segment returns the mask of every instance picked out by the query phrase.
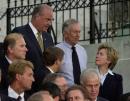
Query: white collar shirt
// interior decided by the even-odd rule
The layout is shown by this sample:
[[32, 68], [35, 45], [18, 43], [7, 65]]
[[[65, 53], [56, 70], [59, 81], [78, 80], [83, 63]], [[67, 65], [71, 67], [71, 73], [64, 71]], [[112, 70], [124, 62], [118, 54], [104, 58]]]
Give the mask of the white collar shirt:
[[10, 64], [13, 62], [5, 55], [5, 57], [9, 63]]
[[104, 75], [99, 72], [99, 68], [98, 71], [100, 77], [100, 81], [101, 85], [103, 85], [107, 75], [110, 74], [110, 75], [114, 75], [112, 71], [109, 69], [108, 70]]
[[[38, 34], [37, 35], [38, 31], [35, 27], [34, 27], [32, 23], [30, 21], [29, 25], [31, 28], [37, 40]], [[41, 39], [44, 39], [42, 37], [42, 33], [41, 35]]]
[[[62, 74], [63, 74], [67, 81], [69, 86], [72, 86], [74, 83], [73, 71], [72, 56], [72, 48], [71, 50], [72, 46], [71, 45], [64, 41], [65, 42], [62, 42], [56, 45], [56, 47], [57, 47], [61, 48], [64, 52], [63, 64], [62, 64], [59, 72]], [[86, 68], [87, 68], [87, 52], [86, 51], [81, 45], [77, 44], [75, 46], [76, 50], [79, 60], [79, 61], [81, 72]]]
[[36, 38], [37, 36], [38, 30], [35, 28], [31, 22], [29, 22], [29, 26], [30, 26], [35, 36]]
[[9, 85], [8, 90], [8, 96], [13, 98], [16, 99], [17, 99], [20, 95], [22, 99], [21, 100], [21, 101], [25, 101], [24, 98], [24, 92], [19, 95], [20, 94], [16, 93]]

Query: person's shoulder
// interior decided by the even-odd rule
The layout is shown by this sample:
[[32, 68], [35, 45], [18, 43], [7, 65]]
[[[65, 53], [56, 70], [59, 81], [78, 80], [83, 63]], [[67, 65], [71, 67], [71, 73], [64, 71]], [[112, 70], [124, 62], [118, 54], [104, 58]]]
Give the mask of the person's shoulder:
[[82, 45], [78, 44], [76, 44], [76, 47], [82, 51], [82, 50], [85, 51], [85, 49]]
[[114, 73], [114, 77], [117, 79], [115, 80], [122, 81], [122, 75], [117, 73]]
[[126, 93], [125, 93], [120, 96], [120, 100], [118, 101], [127, 101], [128, 100], [129, 101], [130, 99], [130, 92]]
[[65, 46], [66, 45], [62, 42], [59, 43], [55, 46], [61, 48]]
[[101, 97], [97, 97], [97, 101], [110, 101], [106, 99]]
[[20, 31], [27, 29], [25, 28], [29, 27], [29, 24], [24, 25], [15, 27], [12, 31], [12, 33], [15, 32], [22, 32]]
[[9, 97], [5, 95], [1, 94], [0, 93], [0, 97], [1, 101], [11, 101]]
[[22, 26], [18, 26], [13, 29], [22, 29], [26, 27], [27, 25], [28, 24]]

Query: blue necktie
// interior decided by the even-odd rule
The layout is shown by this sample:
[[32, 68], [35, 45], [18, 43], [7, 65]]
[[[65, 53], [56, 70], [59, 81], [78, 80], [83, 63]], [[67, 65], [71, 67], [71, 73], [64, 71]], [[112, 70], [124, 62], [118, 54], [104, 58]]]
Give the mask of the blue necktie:
[[79, 61], [77, 53], [75, 47], [72, 47], [72, 55], [73, 69], [74, 81], [76, 84], [80, 84], [80, 75], [81, 73]]

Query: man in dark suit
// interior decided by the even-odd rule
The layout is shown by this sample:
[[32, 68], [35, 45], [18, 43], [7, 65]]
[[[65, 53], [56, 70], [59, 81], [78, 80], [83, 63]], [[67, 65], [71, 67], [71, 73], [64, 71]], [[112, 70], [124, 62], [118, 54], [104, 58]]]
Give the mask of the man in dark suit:
[[53, 40], [51, 36], [47, 31], [49, 27], [50, 26], [51, 26], [53, 18], [53, 9], [49, 6], [44, 4], [36, 7], [32, 13], [32, 17], [31, 22], [23, 26], [18, 27], [14, 28], [12, 32], [18, 32], [22, 33], [26, 42], [28, 50], [26, 57], [26, 59], [31, 61], [33, 64], [35, 68], [34, 69], [34, 76], [36, 81], [34, 83], [32, 89], [35, 90], [31, 92], [34, 92], [38, 90], [36, 90], [39, 85], [39, 82], [43, 82], [42, 81], [47, 70], [46, 69], [43, 62], [43, 54], [42, 54], [45, 48], [50, 47], [48, 46], [53, 46]]
[[81, 74], [80, 81], [81, 85], [86, 89], [88, 99], [90, 100], [88, 101], [109, 101], [101, 97], [98, 97], [100, 84], [100, 78], [98, 73], [97, 70], [93, 69], [85, 69]]
[[0, 94], [0, 101], [16, 101], [18, 100], [14, 99], [2, 94]]
[[7, 76], [8, 74], [8, 68], [9, 64], [11, 64], [14, 60], [19, 59], [25, 59], [25, 56], [27, 51], [26, 44], [25, 42], [22, 34], [14, 33], [7, 35], [4, 40], [3, 45], [4, 49], [4, 53], [5, 53], [3, 57], [0, 58], [0, 67], [2, 75], [2, 77], [0, 85], [0, 90], [5, 89], [8, 87], [9, 83], [8, 81], [9, 81]]
[[26, 95], [25, 92], [26, 91], [30, 89], [31, 89], [32, 82], [34, 81], [33, 72], [33, 68], [34, 68], [32, 63], [30, 61], [22, 60], [15, 60], [11, 65], [10, 63], [8, 75], [9, 77], [9, 81], [10, 83], [8, 88], [4, 90], [0, 91], [0, 93], [5, 95], [13, 99], [18, 99], [18, 98], [22, 100], [20, 101], [26, 101], [29, 95]]

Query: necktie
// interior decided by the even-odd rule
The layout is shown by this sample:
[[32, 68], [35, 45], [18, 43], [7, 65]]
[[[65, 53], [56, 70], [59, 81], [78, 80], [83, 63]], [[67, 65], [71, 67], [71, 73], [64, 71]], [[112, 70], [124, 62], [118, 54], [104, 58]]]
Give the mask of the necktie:
[[80, 75], [81, 73], [79, 61], [77, 53], [75, 47], [72, 47], [72, 57], [73, 69], [74, 81], [76, 84], [80, 84]]
[[17, 101], [21, 101], [22, 97], [20, 96], [18, 96]]
[[42, 51], [44, 50], [43, 41], [42, 36], [41, 38], [41, 33], [38, 32], [37, 35], [37, 39], [39, 44]]

